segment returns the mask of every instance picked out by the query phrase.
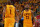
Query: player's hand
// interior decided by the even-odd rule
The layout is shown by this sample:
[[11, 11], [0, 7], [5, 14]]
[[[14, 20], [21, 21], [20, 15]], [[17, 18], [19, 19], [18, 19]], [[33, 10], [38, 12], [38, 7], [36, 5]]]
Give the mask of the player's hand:
[[33, 27], [35, 27], [35, 24], [33, 24]]

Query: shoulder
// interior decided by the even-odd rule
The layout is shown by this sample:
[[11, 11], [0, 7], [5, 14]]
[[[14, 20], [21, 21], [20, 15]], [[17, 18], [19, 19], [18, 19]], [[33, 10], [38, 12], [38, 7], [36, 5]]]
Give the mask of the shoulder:
[[23, 14], [25, 10], [23, 10], [22, 12]]
[[5, 5], [8, 6], [10, 5]]
[[31, 9], [31, 13], [35, 13], [32, 11]]

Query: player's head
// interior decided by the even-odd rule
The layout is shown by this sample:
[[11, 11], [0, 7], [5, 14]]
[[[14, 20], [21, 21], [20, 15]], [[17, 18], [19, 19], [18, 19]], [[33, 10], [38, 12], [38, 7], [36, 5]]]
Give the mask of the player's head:
[[25, 8], [25, 10], [28, 10], [29, 9], [29, 5], [26, 5]]
[[10, 5], [11, 5], [11, 1], [8, 1], [7, 4]]

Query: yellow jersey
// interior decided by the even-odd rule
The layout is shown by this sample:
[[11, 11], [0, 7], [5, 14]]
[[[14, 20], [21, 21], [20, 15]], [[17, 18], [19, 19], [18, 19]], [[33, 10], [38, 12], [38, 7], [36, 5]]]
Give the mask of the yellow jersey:
[[4, 22], [4, 27], [14, 27], [15, 21], [15, 9], [13, 5], [6, 5], [5, 17]]
[[23, 23], [23, 27], [32, 27], [32, 23], [31, 14], [31, 10], [27, 11], [27, 13], [24, 9], [23, 16], [24, 18]]
[[6, 5], [6, 8], [5, 17], [15, 17], [15, 9], [13, 5]]

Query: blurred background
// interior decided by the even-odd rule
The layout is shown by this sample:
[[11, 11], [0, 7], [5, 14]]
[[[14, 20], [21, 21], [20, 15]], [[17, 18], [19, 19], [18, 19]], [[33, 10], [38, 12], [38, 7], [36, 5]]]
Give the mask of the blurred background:
[[[36, 16], [40, 15], [40, 0], [0, 0], [0, 26], [3, 27], [4, 24], [3, 19], [3, 12], [5, 12], [5, 10], [4, 10], [6, 7], [8, 1], [10, 1], [12, 5], [14, 5], [17, 12], [19, 11], [20, 15], [18, 16], [21, 17], [21, 15], [22, 11], [26, 8], [23, 8], [27, 5], [31, 6], [29, 7], [34, 13], [34, 17], [38, 17]], [[22, 25], [23, 16], [20, 22]], [[17, 16], [17, 15], [16, 14], [16, 16]], [[40, 19], [40, 16], [39, 17]]]

